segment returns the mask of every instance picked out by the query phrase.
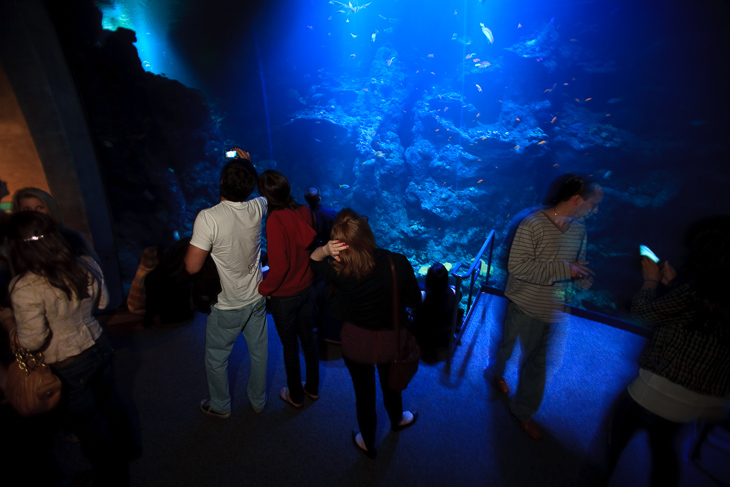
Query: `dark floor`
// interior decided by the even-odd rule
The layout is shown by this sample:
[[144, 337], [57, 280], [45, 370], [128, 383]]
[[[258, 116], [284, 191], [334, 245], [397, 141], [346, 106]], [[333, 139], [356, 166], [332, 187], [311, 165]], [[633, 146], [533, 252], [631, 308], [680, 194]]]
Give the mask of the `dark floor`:
[[[117, 347], [117, 378], [122, 394], [133, 401], [138, 415], [144, 455], [130, 466], [133, 486], [344, 486], [524, 486], [576, 486], [605, 484], [606, 421], [613, 401], [637, 372], [636, 359], [646, 339], [587, 319], [571, 318], [557, 341], [548, 368], [548, 382], [542, 407], [535, 419], [543, 427], [544, 441], [536, 442], [526, 436], [508, 412], [505, 399], [497, 396], [484, 378], [483, 369], [498, 340], [506, 301], [496, 296], [482, 295], [450, 368], [445, 362], [422, 366], [404, 395], [404, 408], [417, 409], [421, 416], [416, 426], [400, 433], [391, 433], [382, 404], [377, 405], [381, 423], [378, 428], [379, 458], [373, 462], [359, 453], [351, 443], [350, 431], [356, 425], [354, 396], [349, 376], [336, 347], [322, 349], [320, 400], [296, 411], [278, 398], [278, 390], [286, 384], [281, 348], [273, 323], [269, 322], [268, 403], [262, 414], [253, 413], [245, 392], [249, 368], [247, 352], [242, 336], [236, 344], [229, 363], [233, 396], [233, 415], [227, 421], [202, 415], [197, 403], [208, 394], [203, 362], [205, 315], [198, 315], [189, 323], [144, 328], [120, 314], [105, 321]], [[609, 486], [648, 486], [648, 460], [644, 436], [638, 435], [629, 446]], [[86, 468], [77, 445], [66, 437], [55, 451], [69, 472]], [[720, 485], [692, 463], [682, 460], [682, 485], [700, 487]], [[709, 447], [699, 463], [719, 479], [728, 479], [728, 454], [708, 461], [713, 452]], [[684, 458], [696, 435], [687, 427], [681, 447]], [[511, 386], [516, 385], [516, 357], [512, 357], [506, 378]]]

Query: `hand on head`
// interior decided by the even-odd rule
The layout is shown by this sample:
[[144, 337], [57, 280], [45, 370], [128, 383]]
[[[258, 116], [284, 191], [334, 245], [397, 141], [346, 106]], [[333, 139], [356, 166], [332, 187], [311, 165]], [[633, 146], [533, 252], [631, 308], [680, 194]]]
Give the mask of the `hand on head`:
[[326, 250], [327, 255], [332, 256], [335, 260], [340, 261], [339, 254], [342, 251], [350, 247], [346, 244], [337, 240], [331, 240], [324, 246], [325, 252]]

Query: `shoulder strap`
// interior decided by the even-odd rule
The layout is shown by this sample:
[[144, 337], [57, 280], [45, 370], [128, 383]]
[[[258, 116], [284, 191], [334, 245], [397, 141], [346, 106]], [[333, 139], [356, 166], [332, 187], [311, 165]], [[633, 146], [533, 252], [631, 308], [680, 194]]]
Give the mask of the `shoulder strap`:
[[388, 257], [392, 274], [392, 319], [393, 325], [398, 341], [398, 350], [400, 350], [399, 317], [400, 319], [399, 306], [399, 293], [396, 270], [391, 254], [389, 252]]

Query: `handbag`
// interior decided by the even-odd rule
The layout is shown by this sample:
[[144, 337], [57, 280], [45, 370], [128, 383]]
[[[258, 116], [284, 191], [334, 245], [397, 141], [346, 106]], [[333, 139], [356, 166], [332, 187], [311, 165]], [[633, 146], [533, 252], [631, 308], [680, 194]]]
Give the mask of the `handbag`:
[[14, 329], [10, 335], [10, 346], [16, 360], [9, 365], [6, 391], [6, 395], [12, 407], [22, 416], [26, 417], [45, 413], [54, 409], [59, 403], [61, 399], [62, 384], [60, 380], [44, 362], [42, 352], [31, 352], [21, 346], [17, 339], [17, 333]]
[[421, 355], [421, 351], [415, 338], [410, 331], [406, 330], [403, 334], [400, 328], [399, 295], [396, 271], [391, 255], [388, 256], [390, 264], [393, 278], [392, 311], [394, 331], [397, 338], [396, 357], [390, 364], [388, 379], [388, 387], [392, 390], [399, 392], [405, 390], [410, 382], [417, 372]]
[[[396, 359], [399, 342], [394, 329], [378, 330], [373, 330], [360, 327], [350, 321], [345, 321], [341, 332], [342, 356], [356, 363], [373, 365], [390, 363]], [[405, 341], [408, 332], [405, 328], [400, 330], [401, 336], [401, 341]]]

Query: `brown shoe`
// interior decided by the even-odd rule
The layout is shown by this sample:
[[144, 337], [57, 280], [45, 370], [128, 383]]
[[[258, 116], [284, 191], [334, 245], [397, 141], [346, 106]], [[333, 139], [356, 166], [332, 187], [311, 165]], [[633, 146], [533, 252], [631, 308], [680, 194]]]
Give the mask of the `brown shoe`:
[[509, 395], [509, 387], [504, 378], [500, 377], [498, 377], [493, 379], [492, 384], [494, 388], [498, 390], [501, 394], [505, 395]]
[[528, 436], [534, 440], [541, 440], [542, 436], [534, 420], [530, 419], [525, 421], [520, 421], [520, 424], [523, 430]]

